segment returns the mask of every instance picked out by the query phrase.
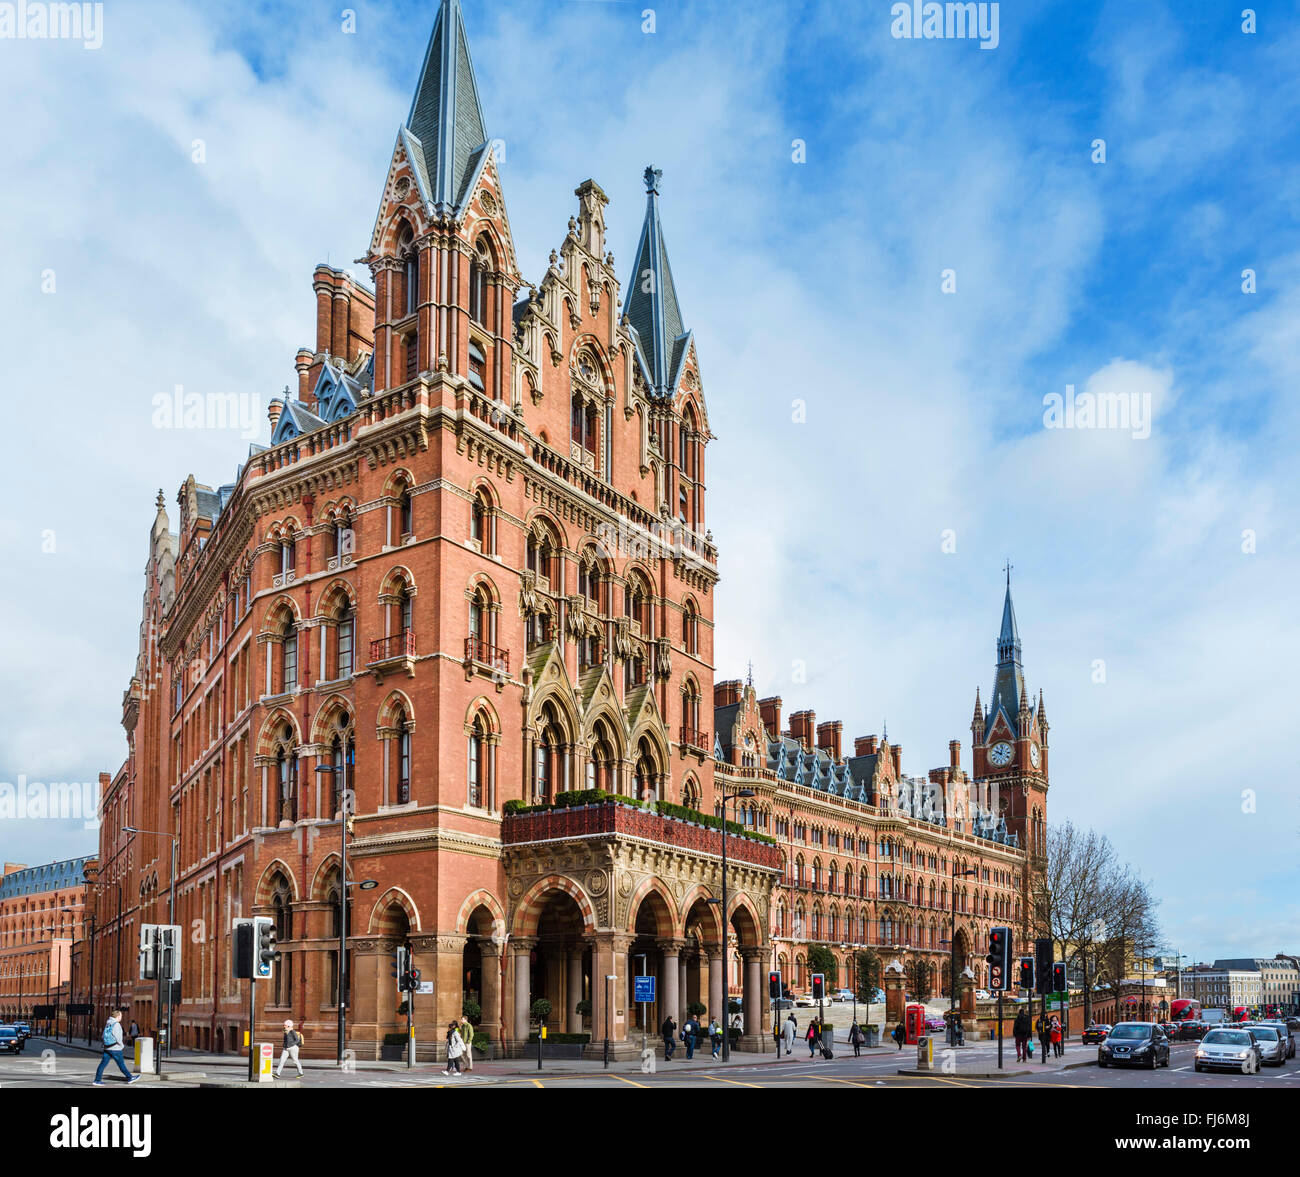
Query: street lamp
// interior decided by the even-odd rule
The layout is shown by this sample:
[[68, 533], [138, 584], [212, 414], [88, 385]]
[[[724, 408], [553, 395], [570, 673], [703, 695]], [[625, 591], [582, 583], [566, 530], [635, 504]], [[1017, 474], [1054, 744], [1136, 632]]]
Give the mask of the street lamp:
[[956, 919], [957, 891], [956, 882], [959, 878], [976, 876], [976, 869], [959, 870], [954, 863], [953, 876], [954, 884], [951, 897], [950, 968], [950, 1012], [948, 1032], [950, 1044], [956, 1044], [955, 1023], [957, 984], [956, 959]]
[[742, 789], [730, 794], [723, 793], [722, 799], [722, 891], [721, 900], [723, 967], [723, 1035], [722, 1058], [724, 1063], [729, 1061], [730, 1021], [729, 973], [730, 969], [727, 882], [727, 830], [726, 803], [737, 798], [749, 798], [756, 795], [753, 789]]
[[[345, 787], [340, 790], [335, 782], [339, 803], [340, 837], [340, 895], [339, 940], [337, 970], [337, 1039], [336, 1052], [338, 1065], [343, 1066], [345, 1055], [346, 1017], [346, 987], [347, 889], [349, 884], [347, 877], [347, 836], [350, 817], [354, 807], [350, 791]], [[339, 771], [338, 765], [316, 765], [315, 773], [333, 776]], [[407, 993], [408, 1002], [413, 1001], [413, 994]]]
[[[171, 865], [168, 907], [168, 926], [175, 927], [175, 891], [178, 863], [179, 835], [166, 831], [147, 830], [131, 826], [124, 826], [122, 831], [133, 835], [138, 834], [167, 838], [171, 839]], [[172, 974], [175, 970], [175, 955], [182, 950], [177, 936], [177, 942], [173, 947], [173, 956], [169, 958], [165, 982], [166, 986], [165, 1016], [166, 1022], [166, 1040], [164, 1051], [166, 1057], [170, 1057], [172, 1042], [172, 995], [173, 989]]]

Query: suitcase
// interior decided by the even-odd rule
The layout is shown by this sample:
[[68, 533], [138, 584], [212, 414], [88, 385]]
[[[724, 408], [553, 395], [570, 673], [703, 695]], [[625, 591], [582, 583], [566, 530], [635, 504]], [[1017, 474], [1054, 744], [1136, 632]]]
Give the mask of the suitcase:
[[828, 1060], [833, 1059], [833, 1051], [830, 1047], [824, 1046], [821, 1049], [821, 1053], [823, 1058]]

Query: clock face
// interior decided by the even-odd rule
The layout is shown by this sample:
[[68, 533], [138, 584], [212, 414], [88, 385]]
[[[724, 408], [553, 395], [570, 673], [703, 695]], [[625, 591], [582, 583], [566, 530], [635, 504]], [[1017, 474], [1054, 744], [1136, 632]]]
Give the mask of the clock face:
[[1039, 766], [1040, 760], [1040, 753], [1038, 745], [1036, 744], [1031, 744], [1030, 753], [1031, 762], [1035, 768]]
[[1012, 758], [1012, 748], [1010, 744], [1004, 741], [993, 745], [989, 754], [990, 762], [994, 765], [1000, 767], [1008, 765]]

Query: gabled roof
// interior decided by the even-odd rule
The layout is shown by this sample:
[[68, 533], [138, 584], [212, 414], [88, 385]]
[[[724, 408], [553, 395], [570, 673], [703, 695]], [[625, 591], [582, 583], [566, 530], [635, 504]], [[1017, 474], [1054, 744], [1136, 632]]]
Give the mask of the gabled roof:
[[647, 210], [639, 243], [625, 311], [625, 321], [631, 330], [641, 368], [647, 383], [657, 397], [666, 398], [673, 396], [689, 346], [691, 333], [685, 327], [671, 271], [658, 210], [658, 185], [663, 172], [648, 166], [644, 174], [647, 191]]
[[473, 177], [481, 167], [488, 141], [459, 0], [441, 0], [411, 108], [403, 130], [409, 133], [405, 142], [416, 168], [424, 195], [437, 214], [460, 215]]
[[327, 423], [296, 399], [290, 399], [283, 402], [284, 406], [272, 436], [271, 443], [274, 446], [293, 438], [312, 431]]

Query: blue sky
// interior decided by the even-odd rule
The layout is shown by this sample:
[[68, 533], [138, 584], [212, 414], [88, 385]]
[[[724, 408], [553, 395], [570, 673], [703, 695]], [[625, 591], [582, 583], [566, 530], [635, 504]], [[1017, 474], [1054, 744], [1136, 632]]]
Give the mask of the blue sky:
[[[1098, 827], [1154, 883], [1172, 947], [1196, 958], [1300, 951], [1300, 794], [1290, 756], [1297, 716], [1296, 376], [1300, 373], [1298, 5], [1260, 7], [1256, 34], [1242, 33], [1238, 4], [1003, 3], [999, 44], [891, 38], [890, 4], [463, 0], [489, 130], [506, 141], [505, 194], [525, 277], [539, 278], [589, 175], [608, 191], [610, 244], [626, 277], [643, 209], [642, 168], [663, 168], [662, 213], [678, 291], [699, 349], [712, 428], [708, 512], [721, 555], [717, 678], [741, 676], [751, 658], [760, 690], [844, 723], [846, 739], [888, 727], [912, 773], [946, 762], [949, 738], [968, 744], [974, 689], [991, 687], [1004, 559], [1011, 558], [1029, 687], [1043, 689], [1052, 726], [1051, 816]], [[313, 338], [312, 266], [350, 264], [366, 247], [396, 130], [408, 110], [435, 4], [355, 4], [355, 33], [343, 33], [339, 5], [108, 2], [102, 50], [55, 42], [0, 42], [0, 102], [23, 115], [0, 126], [7, 181], [0, 188], [0, 311], [9, 327], [10, 451], [0, 529], [9, 557], [0, 573], [1, 780], [91, 780], [121, 763], [120, 698], [133, 666], [146, 540], [158, 486], [229, 481], [247, 445], [234, 431], [153, 429], [152, 396], [173, 388], [271, 397], [293, 379], [292, 353]], [[1150, 397], [1152, 433], [1043, 429], [1043, 397], [1066, 387]], [[29, 863], [86, 852], [95, 839], [77, 823], [27, 821], [0, 828], [0, 856]]]

